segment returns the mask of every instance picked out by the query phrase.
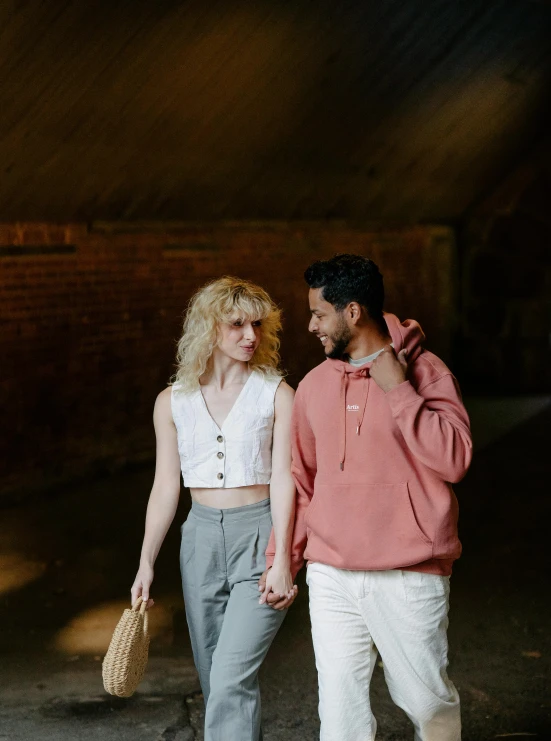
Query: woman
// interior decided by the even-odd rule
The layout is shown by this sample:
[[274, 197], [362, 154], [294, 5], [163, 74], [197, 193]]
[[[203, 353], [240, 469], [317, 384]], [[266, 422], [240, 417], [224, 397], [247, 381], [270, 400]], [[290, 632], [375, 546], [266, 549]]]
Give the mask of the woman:
[[[192, 509], [182, 528], [181, 567], [184, 597], [193, 653], [205, 701], [205, 741], [258, 741], [260, 734], [260, 701], [257, 672], [296, 592], [290, 570], [290, 549], [294, 517], [295, 490], [291, 474], [290, 419], [294, 393], [278, 372], [280, 312], [263, 289], [249, 282], [226, 276], [201, 288], [190, 301], [178, 350], [178, 368], [174, 384], [159, 394], [154, 411], [157, 450], [156, 473], [147, 509], [146, 524], [139, 570], [131, 590], [133, 603], [140, 595], [152, 605], [149, 597], [155, 559], [176, 511], [180, 489], [180, 468], [192, 498]], [[265, 568], [265, 552], [273, 522], [277, 556], [267, 576], [266, 588], [260, 595], [258, 581]]]

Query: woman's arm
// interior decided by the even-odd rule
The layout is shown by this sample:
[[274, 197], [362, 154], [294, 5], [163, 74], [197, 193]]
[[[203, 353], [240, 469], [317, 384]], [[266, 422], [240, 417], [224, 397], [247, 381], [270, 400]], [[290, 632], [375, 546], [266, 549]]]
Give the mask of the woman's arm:
[[293, 389], [282, 381], [277, 390], [275, 398], [275, 415], [272, 451], [272, 469], [270, 487], [271, 510], [275, 543], [275, 555], [272, 568], [267, 576], [266, 585], [260, 601], [265, 602], [270, 591], [283, 597], [291, 597], [293, 593], [293, 583], [290, 554], [294, 524], [295, 506], [295, 487], [291, 472], [291, 419], [294, 395]]
[[[317, 468], [315, 439], [308, 419], [304, 388], [299, 384], [295, 395], [291, 425], [292, 475], [296, 486], [295, 519], [291, 552], [291, 570], [294, 578], [304, 563], [304, 553], [307, 542], [307, 530], [305, 520], [305, 515], [312, 499]], [[267, 563], [267, 568], [271, 567], [275, 554], [273, 534], [266, 551]]]
[[152, 605], [153, 601], [148, 599], [154, 572], [153, 567], [161, 546], [176, 512], [180, 491], [180, 465], [176, 429], [172, 418], [171, 405], [171, 388], [169, 387], [159, 394], [156, 401], [153, 415], [156, 438], [156, 467], [154, 481], [147, 508], [145, 531], [141, 554], [139, 569], [131, 590], [132, 604], [141, 596]]

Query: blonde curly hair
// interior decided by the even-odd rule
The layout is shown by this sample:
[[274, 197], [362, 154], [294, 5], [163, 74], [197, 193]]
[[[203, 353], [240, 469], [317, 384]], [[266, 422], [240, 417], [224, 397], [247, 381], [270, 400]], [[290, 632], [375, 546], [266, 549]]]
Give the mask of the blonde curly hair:
[[189, 302], [183, 325], [183, 333], [177, 345], [177, 357], [178, 369], [172, 381], [182, 391], [190, 391], [198, 388], [200, 378], [209, 368], [213, 351], [218, 343], [218, 325], [236, 317], [253, 321], [262, 320], [262, 330], [259, 345], [249, 363], [250, 367], [270, 376], [282, 376], [279, 366], [280, 361], [279, 348], [280, 344], [279, 335], [281, 328], [281, 312], [265, 290], [251, 282], [230, 276], [225, 276], [209, 283], [196, 292]]

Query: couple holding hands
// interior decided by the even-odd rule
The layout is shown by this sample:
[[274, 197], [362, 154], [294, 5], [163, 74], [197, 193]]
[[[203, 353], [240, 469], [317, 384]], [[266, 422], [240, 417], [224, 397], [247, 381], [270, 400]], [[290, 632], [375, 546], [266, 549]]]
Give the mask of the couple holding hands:
[[376, 264], [364, 257], [346, 254], [312, 264], [306, 271], [311, 317], [308, 329], [320, 339], [327, 359], [304, 377], [295, 394], [279, 370], [280, 311], [263, 289], [247, 281], [224, 276], [200, 289], [190, 301], [178, 347], [178, 369], [173, 384], [158, 395], [154, 412], [157, 449], [155, 477], [149, 501], [139, 570], [132, 588], [132, 598], [149, 600], [155, 559], [176, 512], [181, 475], [192, 496], [192, 508], [182, 528], [181, 567], [184, 599], [193, 653], [205, 701], [205, 741], [259, 741], [261, 734], [258, 670], [298, 590], [293, 580], [305, 561], [319, 689], [320, 741], [372, 741], [377, 726], [369, 704], [369, 683], [379, 652], [390, 694], [412, 721], [415, 741], [460, 741], [459, 696], [446, 674], [449, 577], [462, 548], [457, 536], [457, 501], [450, 485], [464, 477], [472, 456], [469, 422], [455, 377], [439, 358], [422, 347], [424, 336], [418, 323], [383, 312], [384, 283]]

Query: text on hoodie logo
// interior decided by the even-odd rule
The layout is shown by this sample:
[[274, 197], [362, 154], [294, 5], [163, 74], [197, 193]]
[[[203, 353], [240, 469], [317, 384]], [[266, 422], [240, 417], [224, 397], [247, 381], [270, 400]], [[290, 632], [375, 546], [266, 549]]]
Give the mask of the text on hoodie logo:
[[348, 404], [346, 408], [347, 411], [359, 411], [359, 405], [353, 404]]

